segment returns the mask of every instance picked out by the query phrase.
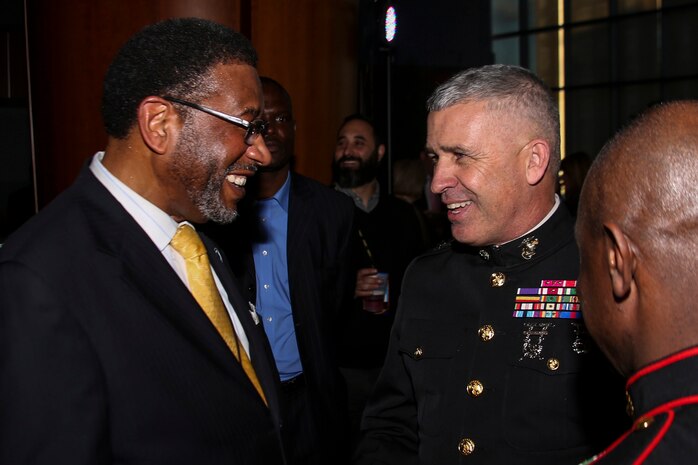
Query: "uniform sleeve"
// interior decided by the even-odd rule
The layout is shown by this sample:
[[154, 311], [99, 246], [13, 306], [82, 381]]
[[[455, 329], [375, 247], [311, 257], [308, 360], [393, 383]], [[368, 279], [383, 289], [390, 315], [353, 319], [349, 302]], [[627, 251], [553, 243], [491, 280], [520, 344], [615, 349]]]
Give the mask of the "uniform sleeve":
[[49, 283], [24, 266], [11, 262], [0, 263], [0, 396], [2, 403], [0, 410], [0, 464], [69, 464], [73, 465], [109, 463], [106, 424], [106, 408], [99, 366], [86, 334], [69, 311], [65, 302], [61, 302]]
[[398, 309], [390, 338], [386, 360], [371, 397], [366, 406], [361, 424], [361, 439], [355, 451], [353, 465], [376, 465], [383, 464], [418, 465], [418, 429], [416, 403], [408, 374], [402, 361], [399, 349], [404, 304], [400, 303]]

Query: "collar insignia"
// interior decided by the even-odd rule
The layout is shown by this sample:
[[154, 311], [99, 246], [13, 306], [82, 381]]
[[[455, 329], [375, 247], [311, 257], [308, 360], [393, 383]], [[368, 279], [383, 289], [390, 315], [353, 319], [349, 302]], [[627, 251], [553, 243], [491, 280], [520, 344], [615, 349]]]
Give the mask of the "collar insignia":
[[521, 246], [522, 248], [521, 255], [524, 259], [529, 260], [536, 254], [536, 248], [540, 242], [536, 237], [533, 236], [526, 238], [522, 241]]

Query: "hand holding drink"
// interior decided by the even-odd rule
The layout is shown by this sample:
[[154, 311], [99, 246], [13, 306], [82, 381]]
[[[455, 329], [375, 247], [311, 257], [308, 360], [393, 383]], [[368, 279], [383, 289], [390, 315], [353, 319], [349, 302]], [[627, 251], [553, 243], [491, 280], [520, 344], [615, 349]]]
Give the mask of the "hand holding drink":
[[357, 284], [355, 296], [362, 298], [363, 310], [377, 315], [386, 312], [389, 307], [389, 273], [381, 272], [374, 268], [366, 268], [360, 270], [357, 274]]

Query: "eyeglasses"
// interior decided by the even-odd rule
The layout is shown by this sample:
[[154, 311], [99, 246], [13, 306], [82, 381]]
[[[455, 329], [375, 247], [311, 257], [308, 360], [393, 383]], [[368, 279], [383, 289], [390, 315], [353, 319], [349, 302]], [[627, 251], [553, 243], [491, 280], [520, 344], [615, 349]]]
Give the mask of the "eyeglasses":
[[246, 130], [244, 140], [247, 145], [252, 145], [257, 136], [264, 136], [268, 129], [268, 124], [265, 120], [257, 119], [250, 122], [243, 119], [230, 115], [215, 110], [195, 103], [168, 96], [164, 96], [163, 98], [169, 101], [190, 107], [221, 119], [229, 123], [233, 124]]

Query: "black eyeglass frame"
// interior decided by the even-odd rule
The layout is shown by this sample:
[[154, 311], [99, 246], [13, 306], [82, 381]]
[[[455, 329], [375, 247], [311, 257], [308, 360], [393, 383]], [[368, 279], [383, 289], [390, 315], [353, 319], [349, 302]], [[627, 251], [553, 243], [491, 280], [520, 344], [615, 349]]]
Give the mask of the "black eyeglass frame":
[[244, 138], [245, 143], [250, 146], [253, 145], [254, 141], [257, 136], [263, 136], [267, 133], [268, 127], [268, 123], [261, 119], [256, 119], [250, 122], [238, 117], [227, 114], [202, 105], [191, 102], [174, 97], [168, 96], [163, 96], [163, 99], [176, 103], [198, 110], [237, 126], [246, 130]]

